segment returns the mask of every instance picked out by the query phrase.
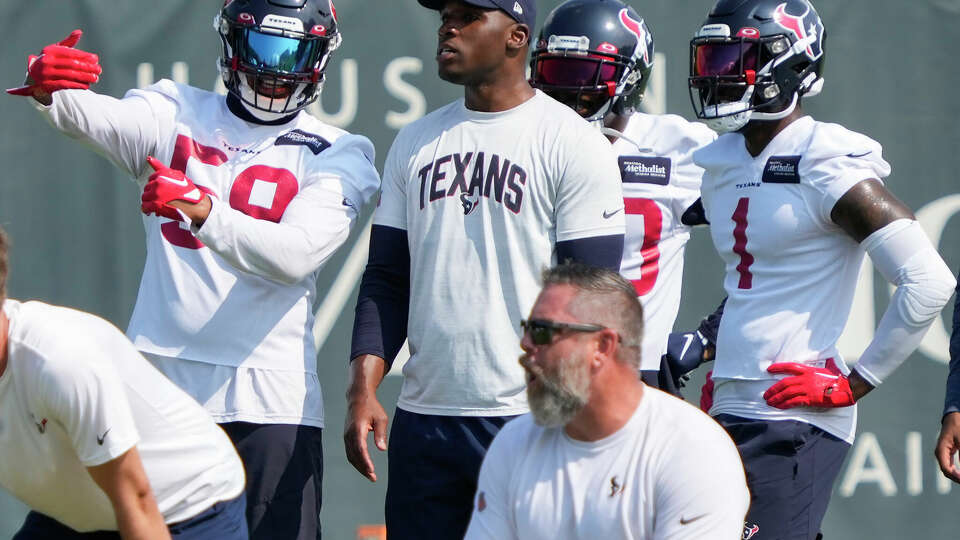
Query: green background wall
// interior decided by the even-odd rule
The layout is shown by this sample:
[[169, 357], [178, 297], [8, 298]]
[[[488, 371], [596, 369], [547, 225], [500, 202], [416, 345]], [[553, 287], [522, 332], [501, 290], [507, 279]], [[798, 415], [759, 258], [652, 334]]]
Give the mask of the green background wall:
[[[960, 209], [956, 177], [960, 166], [960, 114], [955, 93], [960, 84], [956, 46], [960, 41], [960, 0], [819, 0], [818, 8], [828, 30], [825, 92], [805, 105], [817, 119], [839, 123], [880, 140], [894, 171], [887, 185], [916, 211], [953, 270], [960, 265], [958, 222], [950, 218]], [[132, 309], [145, 255], [138, 194], [132, 184], [103, 159], [51, 129], [24, 99], [0, 94], [0, 222], [14, 239], [9, 296], [20, 299], [39, 299], [91, 311], [124, 328]], [[858, 440], [838, 481], [824, 527], [829, 539], [896, 539], [917, 535], [932, 538], [960, 537], [960, 487], [943, 483], [931, 454], [939, 425], [946, 368], [946, 332], [939, 323], [923, 346], [887, 383], [863, 401]], [[120, 98], [127, 89], [166, 77], [213, 90], [220, 44], [210, 22], [221, 0], [5, 0], [0, 3], [0, 86], [12, 87], [20, 84], [27, 55], [81, 27], [85, 32], [79, 47], [100, 54], [105, 73], [96, 91]], [[379, 167], [398, 127], [461, 95], [461, 90], [436, 78], [434, 59], [438, 17], [412, 0], [338, 0], [337, 6], [345, 42], [331, 64], [321, 106], [313, 110], [346, 129], [368, 135], [376, 145]], [[320, 284], [336, 298], [319, 308], [329, 324], [318, 360], [327, 414], [323, 523], [326, 539], [353, 539], [357, 524], [381, 523], [385, 483], [369, 484], [345, 462], [342, 443], [345, 381], [355, 284], [366, 246], [353, 247], [361, 228], [321, 273]], [[692, 116], [686, 87], [688, 40], [713, 3], [709, 0], [653, 0], [630, 2], [650, 25], [659, 54], [648, 104], [651, 111]], [[705, 231], [697, 232], [689, 245], [678, 329], [692, 326], [722, 298], [719, 260]], [[883, 279], [867, 267], [843, 347], [850, 360], [862, 350], [890, 296]], [[12, 537], [26, 511], [19, 502], [0, 492], [0, 540]], [[381, 388], [382, 401], [391, 411], [399, 389], [400, 377], [389, 377]], [[539, 21], [559, 1], [539, 1]], [[385, 479], [386, 456], [376, 455], [376, 466]], [[695, 401], [701, 378], [696, 377], [689, 392]]]

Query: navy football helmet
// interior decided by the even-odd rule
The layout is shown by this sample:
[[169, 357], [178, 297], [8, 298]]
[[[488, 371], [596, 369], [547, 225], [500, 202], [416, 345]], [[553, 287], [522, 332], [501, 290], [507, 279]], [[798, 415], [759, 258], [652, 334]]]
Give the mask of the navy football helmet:
[[317, 99], [324, 80], [324, 70], [332, 53], [340, 44], [341, 40], [333, 0], [227, 0], [213, 22], [222, 40], [224, 52], [217, 63], [227, 90], [248, 106], [264, 112], [288, 114], [302, 109]]
[[817, 12], [808, 0], [719, 0], [691, 42], [691, 53], [689, 86], [691, 99], [696, 115], [712, 128], [721, 133], [740, 129], [752, 120], [779, 120], [792, 113], [801, 97], [816, 95], [822, 90], [823, 81], [825, 28]]
[[532, 85], [575, 110], [588, 121], [601, 120], [609, 112], [627, 115], [633, 112], [642, 100], [654, 59], [654, 47], [652, 35], [642, 19], [633, 8], [618, 0], [569, 0], [556, 8], [547, 15], [531, 59]]

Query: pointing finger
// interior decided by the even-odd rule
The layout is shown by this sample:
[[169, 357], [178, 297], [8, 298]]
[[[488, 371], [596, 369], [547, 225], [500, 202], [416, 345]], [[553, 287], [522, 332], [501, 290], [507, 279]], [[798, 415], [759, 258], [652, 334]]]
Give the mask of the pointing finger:
[[152, 156], [147, 156], [147, 161], [150, 166], [156, 171], [160, 171], [162, 169], [166, 168], [164, 164]]

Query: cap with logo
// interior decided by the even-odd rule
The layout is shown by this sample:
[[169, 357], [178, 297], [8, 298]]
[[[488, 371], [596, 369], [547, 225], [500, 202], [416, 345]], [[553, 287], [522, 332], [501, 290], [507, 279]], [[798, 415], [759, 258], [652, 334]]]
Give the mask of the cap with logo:
[[[503, 11], [519, 23], [526, 24], [532, 30], [534, 29], [536, 20], [536, 0], [460, 0], [464, 3], [480, 7], [499, 9]], [[421, 5], [428, 8], [440, 11], [449, 0], [417, 0]]]

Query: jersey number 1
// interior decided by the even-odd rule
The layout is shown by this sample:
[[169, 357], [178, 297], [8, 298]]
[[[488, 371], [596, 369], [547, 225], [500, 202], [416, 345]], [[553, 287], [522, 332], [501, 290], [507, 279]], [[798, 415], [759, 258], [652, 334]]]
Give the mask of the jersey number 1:
[[749, 269], [754, 262], [754, 257], [746, 249], [748, 241], [746, 231], [748, 224], [747, 217], [749, 205], [749, 197], [743, 197], [739, 199], [738, 204], [731, 218], [735, 224], [733, 234], [735, 242], [732, 251], [740, 256], [740, 262], [736, 268], [740, 276], [738, 287], [740, 289], [751, 289], [753, 276]]

